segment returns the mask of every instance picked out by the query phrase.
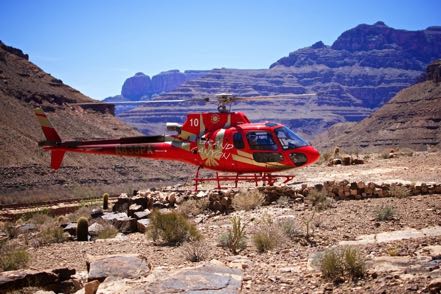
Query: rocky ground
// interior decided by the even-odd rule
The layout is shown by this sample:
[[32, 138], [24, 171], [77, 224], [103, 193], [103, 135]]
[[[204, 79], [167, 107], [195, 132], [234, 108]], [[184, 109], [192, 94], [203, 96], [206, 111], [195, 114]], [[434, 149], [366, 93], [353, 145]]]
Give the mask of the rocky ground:
[[[203, 236], [205, 260], [240, 270], [241, 293], [419, 293], [429, 293], [428, 286], [441, 276], [441, 195], [421, 195], [403, 198], [375, 198], [332, 202], [328, 209], [315, 212], [310, 203], [285, 199], [250, 211], [235, 211], [229, 214], [220, 214], [205, 212], [192, 218]], [[194, 263], [186, 260], [183, 247], [157, 246], [143, 233], [134, 233], [114, 238], [89, 242], [68, 242], [28, 249], [31, 256], [29, 268], [39, 270], [61, 267], [76, 268], [78, 276], [87, 277], [86, 261], [90, 255], [95, 256], [121, 254], [138, 254], [146, 259], [153, 273], [173, 272], [179, 269], [192, 268], [205, 263]], [[353, 166], [331, 166], [317, 165], [303, 169], [297, 175], [294, 185], [322, 183], [327, 180], [371, 181], [378, 183], [401, 181], [419, 183], [441, 182], [441, 161], [439, 153], [416, 153], [384, 160], [379, 155], [371, 155], [366, 164]], [[352, 281], [346, 277], [335, 283], [325, 280], [313, 261], [325, 250], [358, 239], [351, 245], [360, 249], [367, 263], [367, 273], [363, 279]], [[310, 238], [280, 238], [276, 248], [260, 254], [252, 242], [252, 237], [264, 217], [272, 219], [274, 223], [288, 219], [301, 234], [305, 234], [307, 221], [311, 220]], [[218, 245], [220, 236], [228, 229], [232, 216], [239, 216], [245, 225], [248, 238], [246, 249], [235, 255]], [[385, 206], [393, 208], [393, 218], [383, 221], [377, 219], [378, 211]], [[376, 234], [371, 239], [362, 236]], [[220, 289], [218, 293], [227, 293], [226, 289]], [[111, 292], [107, 286], [107, 293]]]

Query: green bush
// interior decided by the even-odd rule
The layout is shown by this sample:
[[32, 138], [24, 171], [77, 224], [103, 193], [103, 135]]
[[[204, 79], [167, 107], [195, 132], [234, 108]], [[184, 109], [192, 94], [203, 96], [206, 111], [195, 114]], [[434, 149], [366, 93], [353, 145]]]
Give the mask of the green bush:
[[247, 211], [252, 210], [258, 207], [263, 205], [265, 202], [265, 197], [259, 190], [255, 189], [252, 190], [239, 192], [232, 200], [232, 206], [236, 211], [243, 210]]
[[0, 267], [2, 271], [6, 271], [15, 270], [22, 268], [26, 266], [29, 260], [29, 255], [26, 250], [13, 246], [7, 243], [2, 243], [0, 246]]
[[345, 248], [332, 249], [325, 251], [320, 260], [320, 269], [323, 277], [328, 280], [335, 281], [344, 276], [350, 277], [353, 280], [361, 279], [365, 276], [366, 272], [366, 263], [364, 257], [358, 248], [352, 247], [343, 247]]
[[376, 213], [376, 220], [380, 221], [384, 221], [391, 220], [394, 218], [395, 212], [393, 207], [389, 206], [383, 206], [377, 210]]
[[246, 237], [245, 226], [241, 224], [241, 220], [239, 216], [234, 216], [236, 217], [231, 218], [231, 223], [232, 227], [225, 233], [220, 236], [219, 243], [223, 247], [228, 249], [235, 255], [241, 251], [246, 248]]
[[88, 241], [88, 219], [84, 217], [80, 217], [78, 220], [77, 225], [77, 241]]
[[161, 213], [158, 211], [154, 211], [150, 217], [150, 223], [148, 229], [148, 233], [155, 242], [159, 240], [163, 242], [168, 245], [178, 245], [186, 241], [197, 240], [201, 237], [195, 225], [188, 221], [186, 217], [182, 214], [174, 211], [167, 213]]

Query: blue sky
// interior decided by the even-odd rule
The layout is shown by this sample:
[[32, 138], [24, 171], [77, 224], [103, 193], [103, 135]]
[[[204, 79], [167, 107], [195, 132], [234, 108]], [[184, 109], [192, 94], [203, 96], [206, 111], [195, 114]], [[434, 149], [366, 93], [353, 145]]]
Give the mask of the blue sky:
[[134, 0], [126, 1], [108, 0], [48, 1], [0, 0], [0, 39], [7, 44], [21, 49], [30, 55], [30, 60], [48, 72], [92, 98], [99, 99], [118, 94], [125, 79], [140, 71], [151, 76], [165, 70], [209, 69], [222, 67], [237, 68], [266, 68], [278, 59], [299, 48], [308, 46], [320, 40], [329, 45], [344, 31], [361, 23], [373, 24], [380, 19], [392, 27], [410, 30], [420, 30], [432, 25], [441, 25], [441, 1], [381, 0], [359, 1], [333, 0], [313, 1], [241, 0], [204, 1], [190, 0], [160, 1]]

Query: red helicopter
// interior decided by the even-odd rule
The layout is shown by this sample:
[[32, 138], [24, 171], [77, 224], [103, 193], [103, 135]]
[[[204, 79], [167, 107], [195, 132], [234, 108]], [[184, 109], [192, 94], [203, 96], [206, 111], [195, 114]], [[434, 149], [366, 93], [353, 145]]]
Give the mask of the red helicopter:
[[[281, 177], [285, 183], [293, 179], [293, 175], [277, 175], [273, 173], [309, 165], [318, 160], [319, 152], [297, 134], [282, 124], [270, 122], [252, 123], [243, 112], [231, 112], [231, 104], [235, 102], [287, 98], [281, 95], [275, 96], [240, 97], [225, 93], [216, 95], [216, 102], [218, 106], [218, 112], [189, 113], [183, 125], [175, 123], [167, 123], [167, 131], [176, 131], [175, 135], [142, 136], [103, 140], [77, 141], [62, 141], [60, 137], [41, 108], [37, 108], [35, 112], [47, 140], [38, 143], [46, 151], [51, 151], [51, 168], [56, 169], [60, 168], [65, 152], [73, 152], [138, 157], [165, 160], [174, 160], [192, 164], [198, 167], [194, 180], [196, 192], [200, 182], [211, 181], [216, 181], [220, 190], [222, 181], [234, 181], [236, 186], [239, 181], [252, 181], [257, 184], [260, 180], [265, 184], [272, 185]], [[199, 171], [202, 167], [216, 171], [216, 177], [199, 177]], [[154, 103], [163, 102], [185, 102], [189, 100], [168, 100], [164, 101], [150, 101]], [[218, 171], [235, 173], [235, 175], [219, 175]], [[210, 98], [205, 98], [198, 101], [210, 102]]]

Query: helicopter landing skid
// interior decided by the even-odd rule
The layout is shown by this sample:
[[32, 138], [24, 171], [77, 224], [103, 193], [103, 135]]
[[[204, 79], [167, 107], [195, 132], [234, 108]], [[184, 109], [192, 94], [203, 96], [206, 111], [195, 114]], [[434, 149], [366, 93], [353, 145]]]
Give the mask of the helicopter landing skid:
[[267, 173], [242, 174], [238, 173], [234, 174], [224, 174], [220, 175], [217, 171], [215, 177], [199, 177], [199, 171], [201, 168], [200, 166], [197, 170], [194, 180], [195, 184], [195, 191], [198, 192], [199, 183], [208, 182], [212, 181], [217, 182], [217, 189], [220, 190], [222, 189], [221, 182], [234, 182], [236, 189], [238, 186], [239, 181], [250, 182], [254, 182], [257, 188], [259, 182], [262, 182], [262, 186], [273, 186], [278, 179], [282, 179], [283, 183], [287, 183], [292, 180], [296, 176], [292, 175], [278, 175]]

